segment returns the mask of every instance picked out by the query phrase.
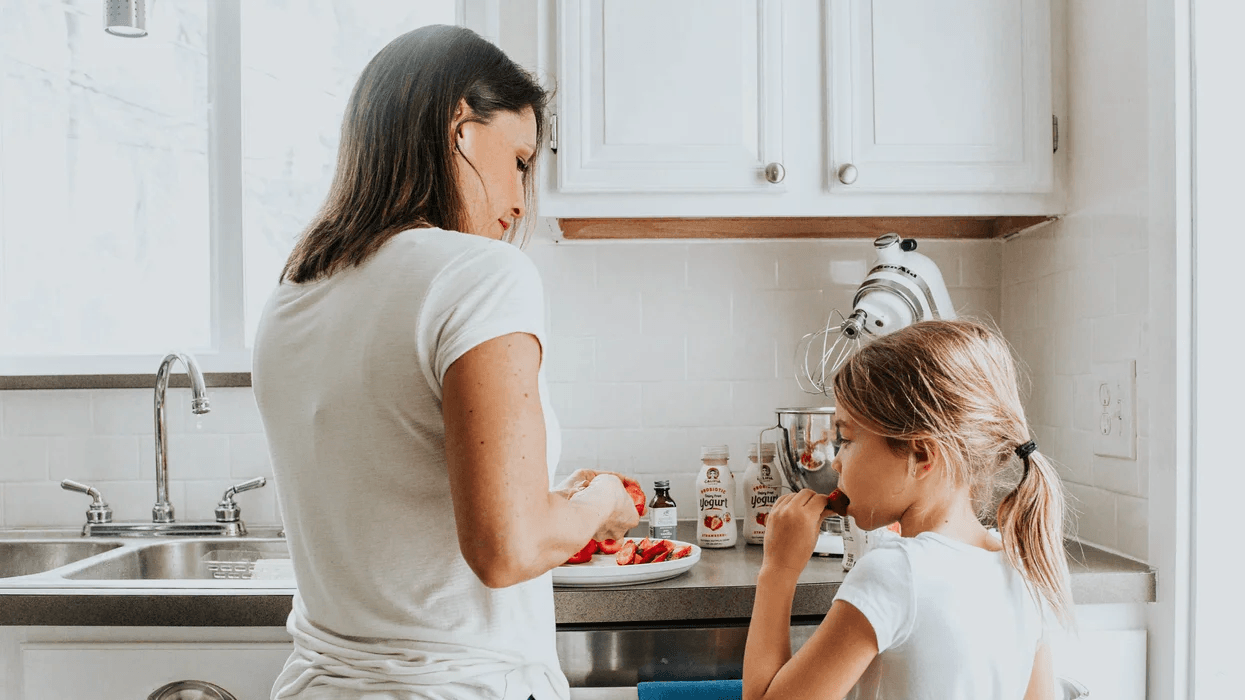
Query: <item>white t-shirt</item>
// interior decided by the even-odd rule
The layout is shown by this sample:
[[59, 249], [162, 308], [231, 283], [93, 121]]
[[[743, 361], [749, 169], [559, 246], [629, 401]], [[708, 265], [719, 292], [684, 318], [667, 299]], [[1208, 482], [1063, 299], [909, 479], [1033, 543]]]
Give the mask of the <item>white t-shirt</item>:
[[994, 700], [1023, 698], [1029, 681], [1037, 646], [1043, 635], [1043, 616], [1020, 574], [1011, 566], [1003, 552], [992, 552], [928, 531], [914, 537], [888, 537], [859, 560], [846, 576], [834, 599], [851, 603], [867, 618], [875, 631], [879, 652], [847, 697], [851, 700]]
[[[453, 361], [484, 341], [514, 332], [532, 333], [544, 346], [544, 299], [539, 273], [528, 257], [512, 245], [478, 236], [426, 228], [397, 234], [363, 264], [308, 284], [280, 284], [265, 307], [254, 346], [253, 386], [270, 449], [276, 487], [298, 587], [288, 625], [296, 648], [273, 689], [273, 698], [378, 698], [566, 699], [570, 690], [556, 658], [554, 605], [550, 573], [505, 589], [488, 589], [468, 567], [458, 546], [444, 447], [445, 431], [441, 407], [443, 377]], [[539, 378], [551, 479], [561, 448], [558, 426], [548, 399], [542, 362]]]

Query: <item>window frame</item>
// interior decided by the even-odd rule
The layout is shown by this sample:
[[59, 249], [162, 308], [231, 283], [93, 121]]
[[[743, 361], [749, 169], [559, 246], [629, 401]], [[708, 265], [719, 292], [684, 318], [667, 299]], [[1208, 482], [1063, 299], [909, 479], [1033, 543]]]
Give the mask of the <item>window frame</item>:
[[[208, 203], [210, 251], [211, 309], [210, 314], [211, 348], [170, 348], [165, 353], [125, 355], [0, 355], [0, 389], [61, 388], [89, 388], [151, 386], [155, 372], [168, 351], [190, 352], [215, 386], [250, 386], [251, 348], [246, 347], [243, 215], [241, 21], [241, 0], [206, 0], [208, 7]], [[456, 23], [472, 29], [494, 43], [499, 42], [500, 0], [456, 0]]]

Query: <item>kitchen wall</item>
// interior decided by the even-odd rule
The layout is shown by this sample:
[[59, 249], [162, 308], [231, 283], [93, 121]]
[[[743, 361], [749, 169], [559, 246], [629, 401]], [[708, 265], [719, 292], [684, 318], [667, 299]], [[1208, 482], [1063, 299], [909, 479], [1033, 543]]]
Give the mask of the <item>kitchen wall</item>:
[[[743, 472], [748, 443], [774, 420], [774, 407], [819, 404], [822, 397], [801, 393], [795, 384], [793, 357], [798, 338], [823, 326], [831, 308], [846, 309], [873, 256], [871, 240], [556, 242], [546, 220], [527, 249], [545, 278], [549, 340], [547, 372], [553, 403], [563, 427], [562, 474], [581, 467], [617, 470], [640, 477], [650, 493], [652, 478], [669, 478], [683, 517], [693, 517], [693, 486], [701, 444], [729, 443], [735, 472]], [[99, 487], [119, 520], [147, 519], [155, 495], [151, 390], [0, 391], [0, 517], [6, 527], [81, 525], [89, 498], [59, 488], [60, 479], [70, 478]], [[212, 413], [197, 417], [188, 413], [188, 389], [170, 389], [169, 424], [170, 496], [180, 519], [210, 519], [216, 503], [229, 485], [257, 475], [271, 475], [261, 425], [250, 388], [211, 389]], [[919, 248], [938, 263], [960, 313], [999, 321], [1001, 241], [924, 241]], [[280, 522], [271, 487], [238, 495], [245, 521], [254, 524]]]
[[[1154, 329], [1150, 313], [1151, 207], [1147, 5], [1126, 0], [1110, 0], [1092, 3], [1067, 3], [1068, 112], [1061, 129], [1061, 148], [1068, 148], [1068, 214], [1058, 221], [1008, 240], [1003, 247], [1002, 303], [1004, 332], [1031, 369], [1032, 391], [1027, 407], [1040, 448], [1058, 462], [1074, 509], [1076, 533], [1081, 539], [1145, 560], [1148, 556], [1149, 486], [1151, 439], [1150, 405], [1153, 383], [1166, 375], [1154, 372], [1149, 358]], [[1094, 455], [1094, 432], [1098, 426], [1097, 385], [1091, 372], [1095, 362], [1137, 361], [1137, 459], [1124, 459]]]

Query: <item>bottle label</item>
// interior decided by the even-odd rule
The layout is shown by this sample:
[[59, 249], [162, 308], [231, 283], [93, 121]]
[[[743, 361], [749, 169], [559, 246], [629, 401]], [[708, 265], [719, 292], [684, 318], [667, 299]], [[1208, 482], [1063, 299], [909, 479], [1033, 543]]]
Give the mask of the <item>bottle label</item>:
[[734, 545], [736, 540], [736, 528], [731, 511], [729, 493], [715, 478], [713, 482], [703, 483], [699, 493], [697, 534], [698, 544], [703, 547], [729, 547]]
[[650, 508], [649, 513], [650, 518], [649, 535], [650, 539], [675, 539], [677, 523], [677, 508]]
[[747, 495], [749, 500], [747, 506], [748, 519], [744, 524], [744, 531], [745, 541], [751, 544], [763, 544], [768, 516], [779, 495], [778, 489], [767, 485], [762, 482], [755, 482], [750, 485], [750, 491]]

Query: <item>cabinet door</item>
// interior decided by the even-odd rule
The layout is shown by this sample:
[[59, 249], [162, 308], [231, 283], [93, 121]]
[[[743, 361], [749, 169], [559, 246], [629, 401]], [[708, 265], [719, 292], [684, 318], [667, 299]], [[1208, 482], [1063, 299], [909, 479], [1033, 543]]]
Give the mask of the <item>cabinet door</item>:
[[763, 176], [767, 163], [782, 161], [781, 46], [781, 1], [773, 0], [564, 0], [558, 4], [558, 190], [578, 193], [659, 192], [781, 191], [781, 184], [772, 184]]
[[1052, 187], [1051, 41], [1049, 0], [831, 0], [827, 20], [829, 82], [827, 114], [830, 118], [828, 178], [832, 192], [1049, 192]]

